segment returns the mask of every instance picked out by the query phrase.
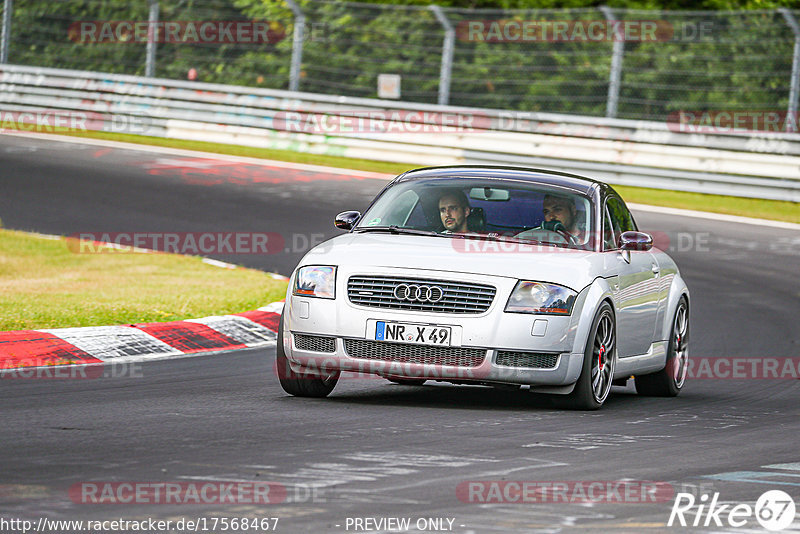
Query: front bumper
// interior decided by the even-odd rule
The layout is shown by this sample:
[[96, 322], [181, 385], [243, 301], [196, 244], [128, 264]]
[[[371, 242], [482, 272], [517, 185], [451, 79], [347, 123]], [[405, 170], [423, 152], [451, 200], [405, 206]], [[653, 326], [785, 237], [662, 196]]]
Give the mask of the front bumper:
[[[283, 345], [290, 364], [297, 372], [319, 371], [325, 373], [338, 370], [380, 375], [475, 383], [501, 383], [540, 386], [565, 386], [575, 383], [580, 373], [583, 361], [583, 343], [575, 339], [583, 298], [578, 297], [572, 315], [567, 317], [511, 313], [502, 311], [517, 280], [499, 277], [447, 274], [448, 279], [491, 284], [498, 290], [489, 310], [479, 314], [457, 314], [395, 310], [355, 305], [348, 300], [345, 280], [352, 274], [341, 272], [337, 288], [336, 299], [320, 299], [288, 295], [284, 312]], [[430, 346], [375, 341], [375, 321], [382, 321], [447, 326], [451, 328], [454, 347], [450, 349]], [[417, 271], [412, 274], [419, 277], [442, 278], [442, 272]], [[371, 269], [369, 274], [397, 274], [397, 269], [383, 271]], [[535, 353], [547, 357], [530, 359], [517, 353]], [[322, 343], [311, 342], [298, 336], [311, 336]], [[537, 365], [545, 360], [546, 366], [530, 367], [531, 362]]]

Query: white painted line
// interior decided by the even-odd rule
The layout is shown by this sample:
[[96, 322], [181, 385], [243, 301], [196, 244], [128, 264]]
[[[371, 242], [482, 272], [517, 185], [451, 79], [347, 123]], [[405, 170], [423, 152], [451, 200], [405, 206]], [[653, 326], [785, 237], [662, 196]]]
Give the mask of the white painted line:
[[12, 136], [63, 142], [120, 149], [197, 158], [215, 159], [257, 165], [335, 174], [387, 181], [393, 179], [396, 175], [317, 165], [293, 163], [281, 161], [216, 153], [132, 143], [70, 136], [55, 134], [14, 132], [5, 134]]
[[645, 211], [670, 215], [683, 216], [737, 223], [772, 227], [795, 230], [800, 230], [800, 224], [764, 219], [746, 217], [699, 211], [631, 203], [626, 203], [631, 210]]
[[[358, 177], [390, 181], [395, 175], [323, 166], [292, 163], [281, 161], [189, 150], [87, 138], [78, 138], [55, 134], [14, 132], [5, 134], [19, 137], [44, 139], [48, 140], [147, 152], [199, 158], [210, 158], [258, 165], [336, 174], [343, 174]], [[626, 203], [630, 208], [636, 210], [738, 223], [765, 226], [795, 230], [800, 230], [800, 224], [708, 212], [656, 206], [634, 203]]]
[[764, 484], [781, 485], [800, 486], [800, 483], [785, 481], [776, 477], [800, 477], [800, 475], [796, 475], [787, 473], [783, 473], [756, 471], [737, 471], [735, 472], [728, 472], [701, 476], [704, 478], [727, 481]]
[[764, 468], [778, 469], [785, 470], [800, 471], [800, 463], [785, 463], [781, 464], [774, 464], [762, 466]]
[[222, 268], [231, 269], [236, 269], [236, 265], [221, 261], [209, 258], [202, 258], [202, 262], [210, 265]]
[[61, 240], [64, 236], [50, 234], [46, 234], [33, 232], [28, 232], [13, 230], [36, 238], [51, 240]]

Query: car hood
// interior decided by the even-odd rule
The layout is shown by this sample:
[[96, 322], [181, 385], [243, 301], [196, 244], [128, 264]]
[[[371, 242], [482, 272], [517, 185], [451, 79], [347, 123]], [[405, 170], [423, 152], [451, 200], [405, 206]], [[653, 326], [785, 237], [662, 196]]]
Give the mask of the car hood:
[[421, 236], [374, 233], [355, 234], [351, 233], [327, 241], [312, 249], [303, 259], [300, 265], [319, 264], [336, 265], [353, 272], [371, 267], [411, 269], [423, 269], [429, 271], [444, 271], [506, 277], [516, 279], [529, 279], [557, 283], [579, 290], [590, 284], [602, 269], [603, 255], [593, 252], [526, 244], [522, 245], [495, 241], [431, 236]]

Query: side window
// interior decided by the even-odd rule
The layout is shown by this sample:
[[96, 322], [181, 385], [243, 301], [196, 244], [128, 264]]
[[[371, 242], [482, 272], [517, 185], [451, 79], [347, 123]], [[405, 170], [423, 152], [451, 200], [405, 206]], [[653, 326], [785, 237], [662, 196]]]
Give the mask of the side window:
[[604, 250], [613, 250], [617, 249], [616, 240], [617, 231], [614, 227], [611, 220], [607, 205], [604, 209], [603, 232], [603, 246]]
[[636, 230], [636, 227], [630, 214], [625, 205], [616, 197], [609, 197], [607, 201], [607, 211], [610, 216], [615, 232], [614, 233], [614, 248], [616, 248], [619, 236], [623, 232]]

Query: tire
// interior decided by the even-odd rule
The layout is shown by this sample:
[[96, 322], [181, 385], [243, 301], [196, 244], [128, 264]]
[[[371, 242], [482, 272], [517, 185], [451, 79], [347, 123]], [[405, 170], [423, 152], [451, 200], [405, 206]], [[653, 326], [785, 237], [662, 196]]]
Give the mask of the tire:
[[415, 379], [396, 377], [386, 377], [389, 381], [399, 385], [408, 386], [421, 386], [428, 380], [424, 379]]
[[672, 327], [667, 352], [667, 358], [665, 368], [656, 373], [634, 377], [637, 393], [644, 396], [674, 397], [679, 394], [685, 383], [688, 368], [689, 316], [688, 302], [684, 296], [680, 298], [672, 323]]
[[281, 386], [285, 392], [293, 396], [304, 397], [324, 398], [333, 390], [338, 380], [339, 376], [338, 372], [328, 376], [319, 376], [317, 379], [312, 373], [298, 373], [292, 370], [285, 352], [283, 344], [283, 316], [279, 323], [276, 352], [277, 371]]
[[600, 307], [593, 321], [584, 354], [584, 360], [580, 376], [573, 391], [567, 397], [567, 402], [570, 408], [584, 410], [597, 410], [603, 405], [610, 393], [617, 358], [615, 318], [612, 307], [608, 302], [604, 302]]

